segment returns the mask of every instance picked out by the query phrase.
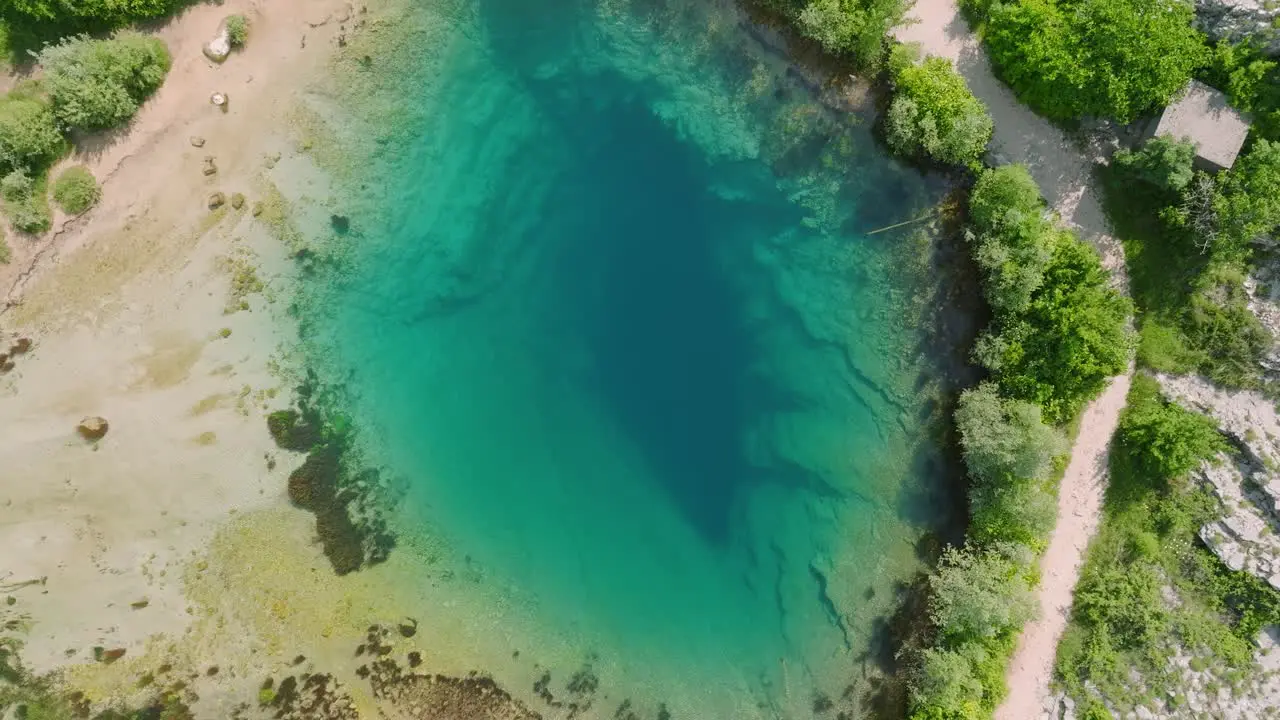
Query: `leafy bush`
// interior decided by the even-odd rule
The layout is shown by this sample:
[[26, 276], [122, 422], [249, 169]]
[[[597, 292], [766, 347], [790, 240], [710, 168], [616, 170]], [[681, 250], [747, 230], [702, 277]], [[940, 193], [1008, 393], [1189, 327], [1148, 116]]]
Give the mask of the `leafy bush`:
[[1040, 408], [1034, 404], [1001, 398], [994, 383], [985, 383], [962, 394], [955, 416], [967, 467], [972, 480], [969, 495], [972, 518], [969, 537], [983, 544], [1006, 541], [1041, 550], [1056, 519], [1056, 498], [1044, 483], [1051, 477], [1055, 457], [1067, 451], [1066, 441], [1058, 431], [1042, 423]]
[[59, 30], [72, 31], [105, 29], [117, 27], [131, 23], [165, 16], [186, 4], [188, 0], [77, 0], [70, 2], [63, 0], [7, 0], [0, 4], [0, 20], [7, 21], [15, 29], [37, 32], [45, 37]]
[[229, 40], [232, 47], [243, 47], [246, 42], [248, 37], [249, 27], [248, 19], [243, 14], [235, 14], [226, 18], [226, 24]]
[[38, 99], [11, 95], [0, 97], [0, 172], [7, 172], [19, 168], [39, 167], [55, 158], [62, 150], [64, 142], [48, 103]]
[[881, 63], [885, 54], [886, 38], [890, 29], [902, 22], [910, 5], [907, 0], [760, 0], [764, 6], [785, 16], [802, 34], [818, 43], [829, 53], [846, 57], [865, 67], [875, 67]]
[[11, 250], [6, 241], [4, 235], [3, 230], [0, 230], [0, 264], [8, 264], [11, 259]]
[[1134, 177], [1150, 183], [1158, 188], [1179, 193], [1192, 182], [1195, 145], [1188, 139], [1174, 139], [1163, 135], [1149, 139], [1138, 151], [1122, 150], [1115, 155], [1112, 162], [1128, 171]]
[[1108, 285], [1108, 276], [1095, 249], [1062, 231], [1055, 245], [1052, 258], [1044, 273], [1044, 283], [1033, 293], [1026, 311], [999, 324], [996, 329], [986, 331], [975, 349], [975, 357], [994, 374], [1003, 389], [1012, 396], [1037, 403], [1051, 421], [1062, 422], [1076, 414], [1087, 400], [1101, 391], [1109, 378], [1124, 371], [1135, 341], [1128, 323], [1132, 303]]
[[100, 197], [100, 189], [91, 172], [85, 166], [74, 166], [63, 171], [55, 182], [53, 190], [54, 199], [65, 213], [76, 215], [84, 212], [94, 205]]
[[55, 116], [69, 127], [90, 130], [114, 127], [128, 120], [137, 110], [139, 105], [160, 86], [171, 65], [169, 51], [161, 40], [134, 33], [121, 33], [108, 40], [95, 40], [85, 36], [70, 37], [39, 52], [39, 61], [45, 67], [47, 85]]
[[932, 598], [930, 614], [941, 635], [951, 644], [973, 641], [989, 641], [1015, 632], [1035, 614], [1035, 604], [1030, 585], [1025, 576], [1030, 560], [1028, 550], [1015, 545], [998, 545], [988, 549], [948, 549], [937, 572], [931, 580]]
[[1047, 218], [1038, 187], [1025, 167], [1020, 165], [1008, 165], [982, 173], [975, 185], [970, 197], [970, 213], [976, 245], [975, 258], [984, 276], [983, 289], [988, 302], [997, 313], [1005, 314], [1023, 312], [1029, 305], [1033, 294], [1042, 284], [1059, 232]]
[[1259, 363], [1272, 346], [1272, 335], [1248, 307], [1247, 292], [1244, 286], [1245, 271], [1239, 263], [1212, 263], [1195, 281], [1186, 314], [1185, 324], [1187, 335], [1200, 354], [1200, 369], [1211, 379], [1221, 384], [1234, 387], [1256, 387], [1259, 383]]
[[1118, 440], [1140, 471], [1151, 477], [1166, 480], [1182, 478], [1206, 459], [1229, 449], [1212, 421], [1202, 415], [1185, 410], [1175, 404], [1162, 402], [1158, 398], [1136, 404], [1125, 413], [1119, 428]]
[[1142, 0], [1011, 0], [991, 3], [984, 9], [980, 2], [970, 5], [986, 19], [985, 41], [997, 71], [1023, 101], [1050, 118], [1066, 120], [1089, 116], [1111, 117], [1126, 123], [1167, 103], [1183, 87], [1207, 56], [1202, 37], [1192, 25], [1194, 15], [1192, 3], [1178, 0], [1155, 4]]
[[1280, 139], [1280, 63], [1268, 57], [1247, 41], [1240, 43], [1220, 42], [1211, 53], [1211, 62], [1204, 74], [1204, 80], [1210, 85], [1226, 92], [1232, 106], [1252, 114], [1254, 123], [1251, 129], [1256, 136], [1271, 140]]
[[1067, 450], [1065, 440], [1056, 430], [1042, 423], [1040, 408], [1034, 404], [1001, 398], [995, 384], [984, 383], [962, 394], [955, 415], [955, 421], [960, 434], [966, 465], [975, 482], [985, 485], [1007, 482], [1012, 478], [1025, 479], [1045, 479], [1050, 475], [1054, 458]]
[[939, 162], [976, 167], [992, 135], [992, 121], [985, 106], [970, 91], [949, 60], [930, 56], [921, 63], [912, 63], [894, 69], [895, 95], [887, 116], [887, 136], [890, 146], [897, 152], [911, 156], [928, 156]]
[[1258, 140], [1247, 153], [1243, 155], [1231, 169], [1221, 174], [1217, 181], [1217, 191], [1212, 201], [1219, 237], [1215, 243], [1215, 254], [1227, 253], [1238, 256], [1246, 252], [1250, 243], [1273, 232], [1280, 223], [1280, 142]]
[[3, 199], [5, 211], [14, 227], [23, 232], [37, 234], [47, 231], [51, 225], [51, 218], [48, 210], [43, 179], [36, 181], [29, 176], [24, 169], [16, 169], [0, 179], [0, 199]]

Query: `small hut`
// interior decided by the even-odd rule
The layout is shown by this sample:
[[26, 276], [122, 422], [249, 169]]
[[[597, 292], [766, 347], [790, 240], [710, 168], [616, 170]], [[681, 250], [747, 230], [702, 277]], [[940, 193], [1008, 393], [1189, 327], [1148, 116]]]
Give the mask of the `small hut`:
[[1190, 140], [1196, 147], [1195, 166], [1202, 170], [1213, 172], [1231, 168], [1245, 140], [1250, 125], [1240, 112], [1230, 106], [1225, 94], [1193, 79], [1177, 100], [1165, 108], [1152, 134]]

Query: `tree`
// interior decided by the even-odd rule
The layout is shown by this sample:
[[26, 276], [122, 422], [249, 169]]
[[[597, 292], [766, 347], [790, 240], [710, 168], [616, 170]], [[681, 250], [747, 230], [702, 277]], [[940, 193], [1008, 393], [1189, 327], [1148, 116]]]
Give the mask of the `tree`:
[[930, 615], [942, 636], [952, 643], [991, 641], [1015, 632], [1035, 614], [1034, 598], [1025, 574], [1030, 563], [1029, 552], [1026, 548], [1009, 544], [999, 544], [985, 549], [948, 549], [938, 570], [931, 580], [933, 595], [930, 605]]
[[1191, 3], [1184, 0], [1165, 0], [1155, 3], [1144, 0], [1018, 0], [1014, 2], [993, 2], [987, 10], [985, 41], [998, 72], [1023, 101], [1050, 118], [1066, 120], [1089, 116], [1111, 117], [1125, 123], [1168, 102], [1183, 87], [1207, 56], [1202, 37], [1193, 26], [1194, 12]]
[[22, 27], [38, 24], [77, 29], [93, 27], [113, 27], [137, 21], [165, 16], [185, 3], [180, 0], [77, 0], [70, 2], [63, 0], [8, 0], [0, 6], [0, 18]]
[[1108, 285], [1108, 277], [1095, 250], [1067, 233], [1056, 245], [1052, 261], [1045, 271], [1043, 284], [1034, 294], [1026, 311], [980, 339], [974, 356], [995, 373], [999, 383], [1011, 396], [1037, 403], [1052, 422], [1062, 422], [1074, 415], [1089, 398], [1101, 391], [1109, 377], [1119, 374], [1126, 368], [1134, 343], [1134, 334], [1128, 323], [1132, 303]]
[[930, 648], [924, 651], [919, 667], [911, 679], [911, 698], [912, 720], [978, 720], [983, 717], [984, 686], [974, 674], [971, 661], [964, 653], [950, 650]]
[[1023, 165], [1010, 165], [984, 172], [976, 183], [970, 199], [970, 215], [977, 233], [970, 236], [976, 244], [975, 260], [984, 274], [984, 293], [989, 303], [998, 313], [1015, 314], [1026, 310], [1033, 294], [1043, 283], [1044, 273], [1053, 256], [1053, 249], [1062, 234], [1045, 215], [1038, 188]]
[[1195, 154], [1195, 146], [1188, 138], [1176, 139], [1164, 136], [1150, 138], [1138, 151], [1123, 150], [1115, 154], [1113, 163], [1126, 170], [1134, 177], [1167, 191], [1180, 192], [1189, 186], [1193, 178], [1193, 165]]
[[894, 73], [895, 96], [887, 117], [887, 136], [890, 146], [904, 155], [927, 156], [944, 163], [976, 167], [992, 135], [992, 122], [985, 105], [972, 94], [949, 60], [931, 56], [920, 63], [909, 63], [896, 67]]
[[956, 425], [960, 433], [966, 465], [975, 482], [981, 485], [992, 485], [1009, 482], [1010, 478], [1043, 480], [1051, 474], [1054, 458], [1066, 451], [1066, 442], [1060, 433], [1042, 421], [1040, 407], [1028, 402], [1001, 398], [995, 383], [984, 383], [961, 394], [955, 416]]
[[54, 114], [69, 127], [88, 130], [111, 128], [124, 122], [135, 113], [140, 103], [159, 88], [171, 65], [169, 51], [161, 40], [134, 33], [121, 33], [108, 40], [94, 40], [85, 35], [68, 38], [56, 45], [48, 46], [39, 53], [39, 60], [46, 73], [46, 82], [52, 102]]
[[826, 50], [834, 54], [851, 56], [865, 66], [876, 66], [885, 53], [885, 39], [889, 30], [902, 22], [909, 4], [903, 0], [809, 0], [796, 12], [793, 4], [782, 0], [767, 3], [792, 15], [803, 34], [818, 42]]

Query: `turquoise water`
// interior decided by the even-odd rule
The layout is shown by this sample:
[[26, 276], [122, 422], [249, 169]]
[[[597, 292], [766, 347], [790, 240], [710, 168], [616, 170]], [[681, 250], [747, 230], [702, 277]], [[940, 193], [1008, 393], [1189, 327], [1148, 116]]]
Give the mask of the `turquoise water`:
[[315, 363], [348, 385], [360, 427], [376, 439], [380, 462], [407, 481], [400, 526], [426, 526], [448, 539], [455, 562], [477, 568], [537, 617], [537, 628], [507, 629], [516, 637], [556, 636], [619, 670], [678, 717], [803, 717], [818, 692], [835, 698], [862, 679], [880, 618], [893, 606], [893, 585], [917, 568], [913, 546], [923, 530], [946, 515], [937, 452], [927, 429], [936, 382], [924, 344], [929, 243], [910, 229], [871, 236], [868, 230], [917, 216], [940, 199], [940, 189], [885, 157], [871, 137], [868, 112], [842, 113], [822, 104], [780, 57], [753, 41], [735, 10], [702, 3], [478, 0], [416, 7], [400, 25], [416, 52], [363, 60], [385, 106], [376, 115], [352, 102], [373, 136], [346, 178], [352, 224], [344, 264], [312, 274], [308, 334]]

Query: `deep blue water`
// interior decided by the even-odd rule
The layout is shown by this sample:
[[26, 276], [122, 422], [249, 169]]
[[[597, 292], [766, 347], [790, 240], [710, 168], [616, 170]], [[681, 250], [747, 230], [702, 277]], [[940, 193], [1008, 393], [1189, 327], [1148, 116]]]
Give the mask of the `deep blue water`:
[[[388, 103], [397, 124], [350, 176], [356, 233], [341, 271], [311, 277], [314, 361], [348, 383], [361, 427], [376, 438], [381, 461], [409, 482], [400, 524], [446, 537], [455, 563], [478, 569], [534, 617], [536, 627], [502, 629], [516, 638], [558, 637], [616, 669], [612, 682], [632, 681], [682, 717], [802, 716], [817, 691], [839, 694], [871, 646], [873, 623], [892, 603], [891, 585], [914, 570], [913, 542], [940, 509], [927, 507], [940, 479], [926, 471], [929, 364], [920, 351], [917, 256], [908, 234], [866, 235], [869, 229], [913, 217], [939, 199], [922, 178], [885, 157], [870, 136], [867, 117], [824, 108], [772, 54], [754, 45], [731, 10], [701, 3], [481, 0], [432, 5], [424, 0], [413, 29], [430, 28], [430, 47], [400, 63]], [[442, 623], [485, 608], [426, 609]]]

